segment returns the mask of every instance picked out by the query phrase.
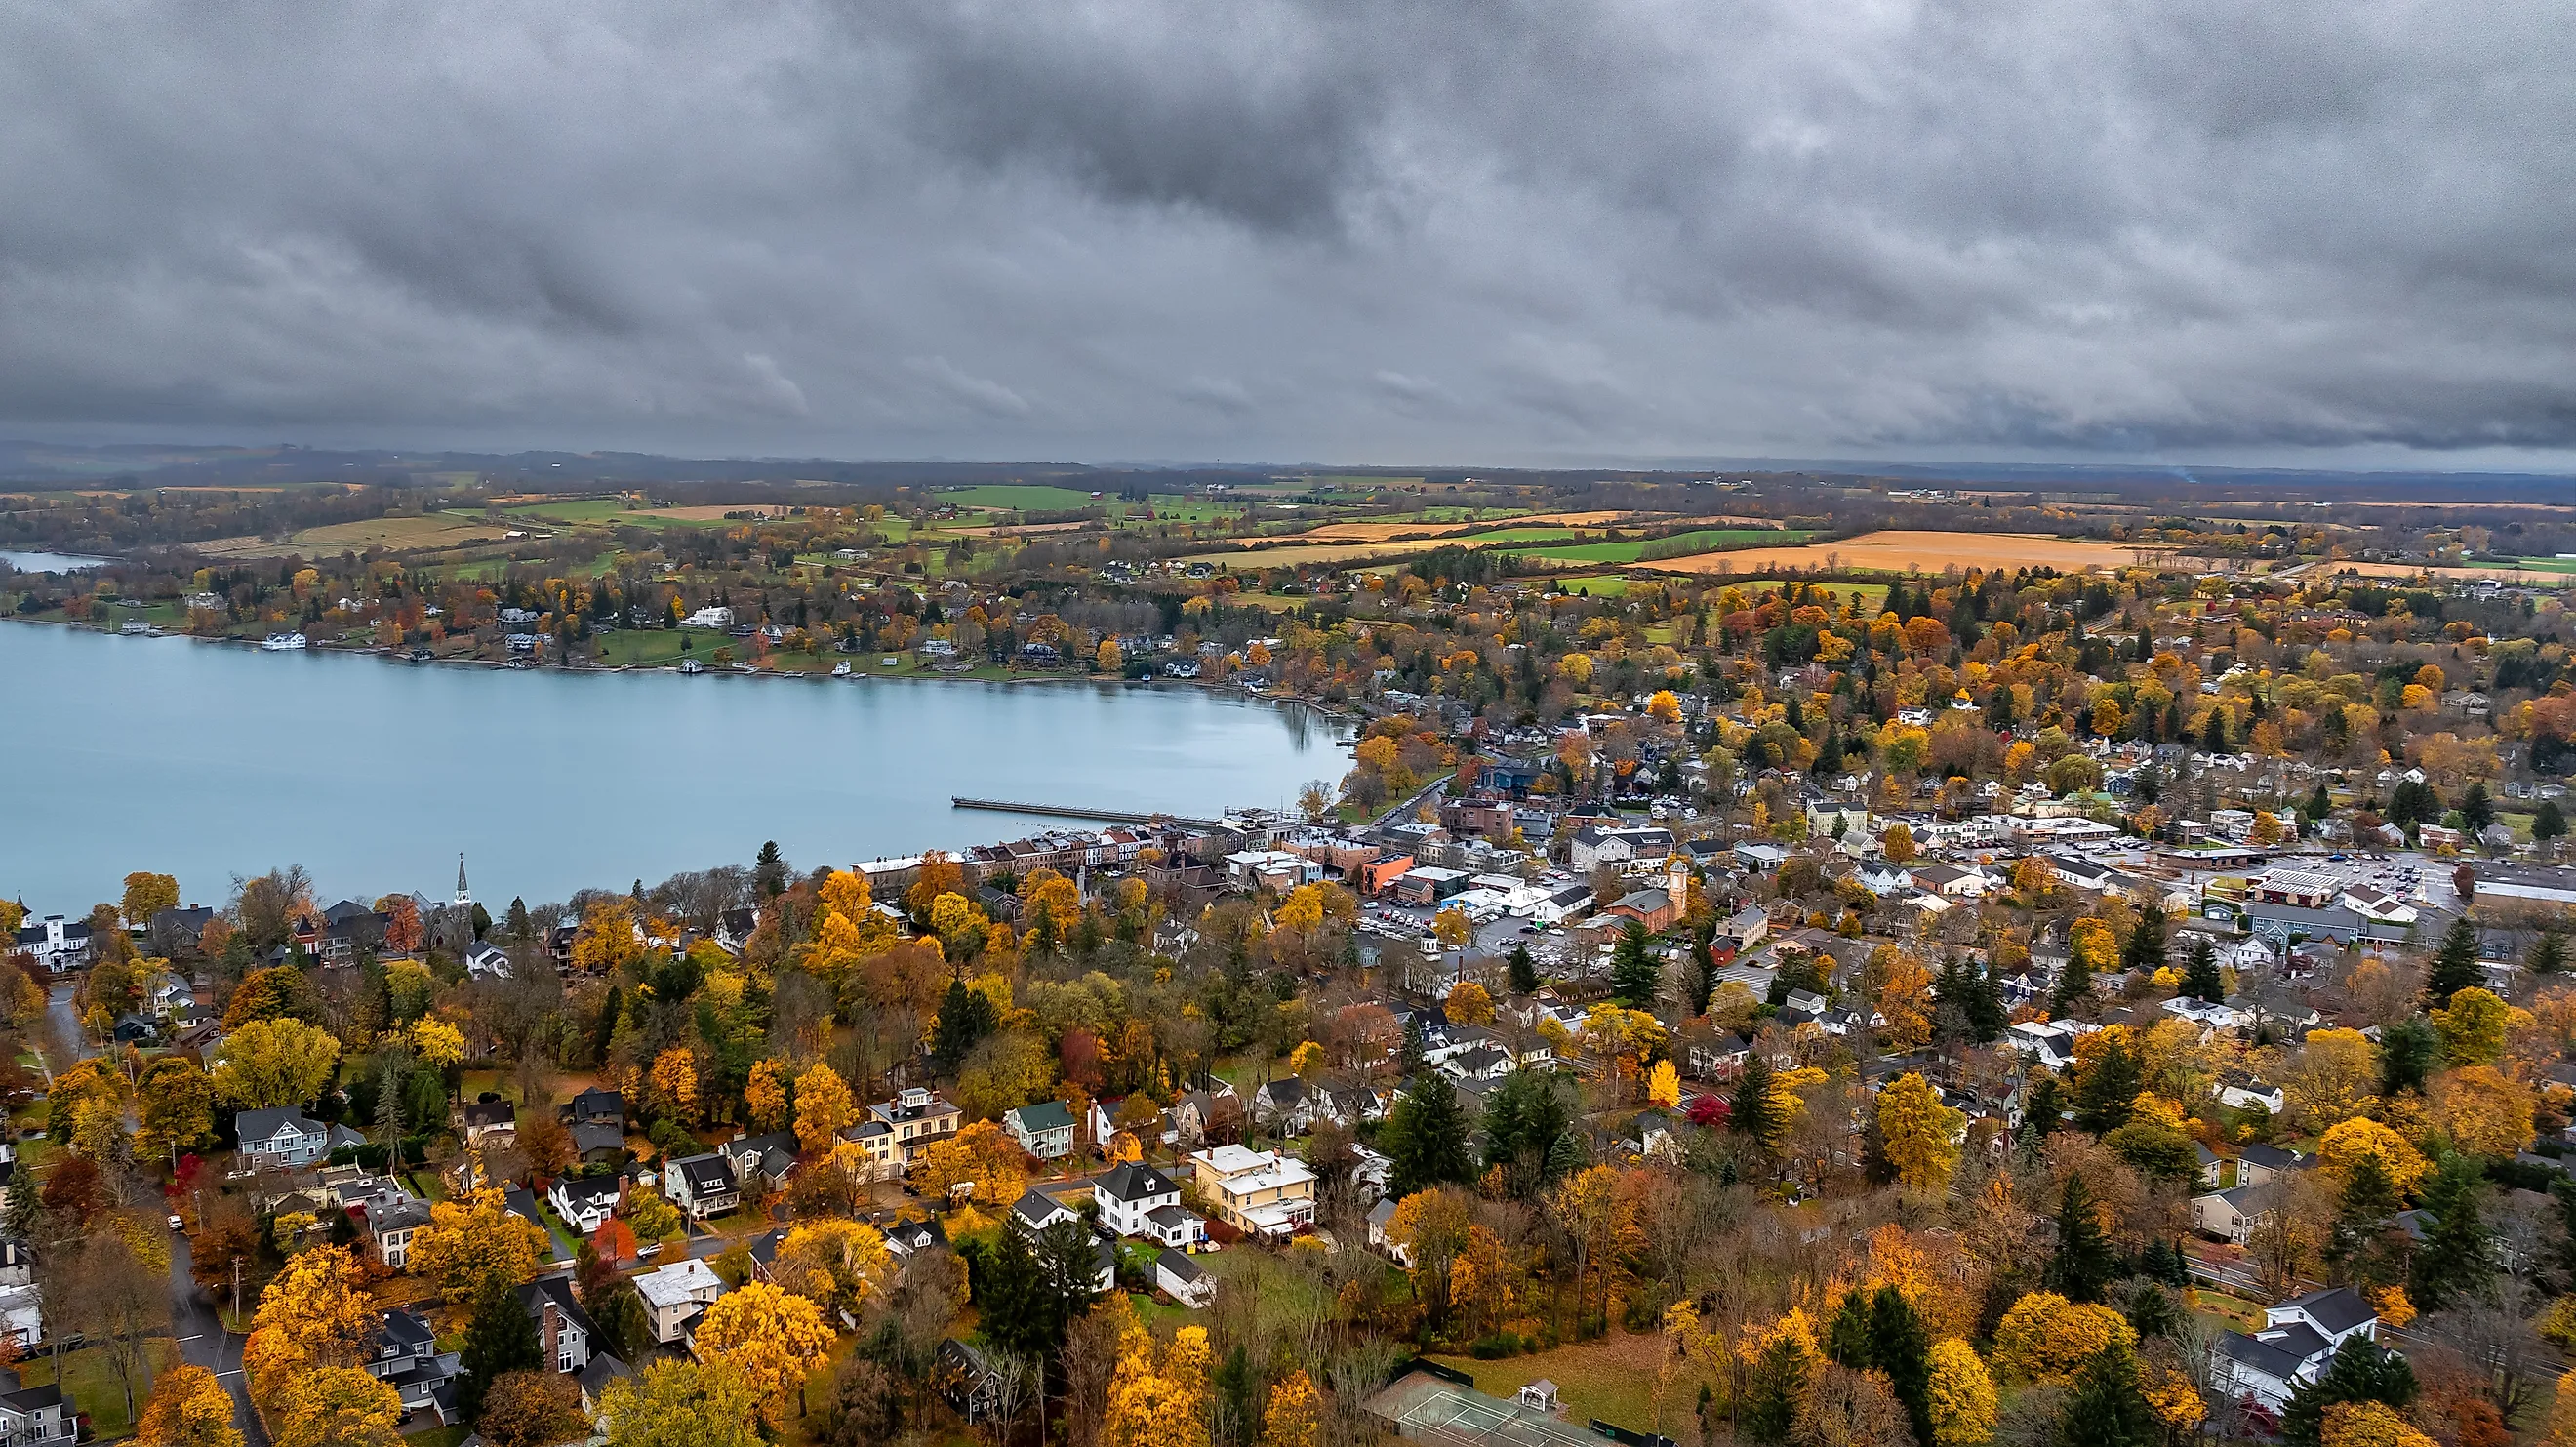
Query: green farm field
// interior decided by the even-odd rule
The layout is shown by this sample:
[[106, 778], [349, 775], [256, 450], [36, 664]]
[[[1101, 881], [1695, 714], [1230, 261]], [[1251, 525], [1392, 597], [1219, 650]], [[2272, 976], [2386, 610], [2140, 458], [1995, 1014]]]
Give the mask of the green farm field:
[[[1707, 529], [1648, 540], [1583, 543], [1568, 546], [1513, 550], [1516, 555], [1543, 562], [1592, 563], [1634, 563], [1649, 546], [1683, 548], [1693, 552], [1706, 552], [1741, 546], [1802, 542], [1812, 534], [1803, 530], [1750, 529]], [[1494, 535], [1499, 541], [1522, 541], [1507, 534]]]

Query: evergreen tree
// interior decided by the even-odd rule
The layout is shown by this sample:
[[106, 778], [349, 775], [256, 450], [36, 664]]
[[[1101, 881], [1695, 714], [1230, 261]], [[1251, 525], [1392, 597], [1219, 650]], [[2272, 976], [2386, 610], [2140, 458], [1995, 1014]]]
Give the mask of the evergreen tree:
[[2494, 822], [2494, 812], [2491, 799], [2483, 782], [2473, 782], [2461, 797], [2460, 810], [2471, 831], [2483, 830]]
[[2140, 1386], [2133, 1349], [2117, 1342], [2095, 1354], [2077, 1373], [2060, 1418], [2058, 1440], [2060, 1447], [2149, 1447], [2160, 1440], [2157, 1424]]
[[932, 1056], [942, 1074], [955, 1075], [973, 1048], [998, 1028], [997, 1011], [990, 997], [968, 987], [961, 978], [953, 978], [942, 1004], [933, 1038]]
[[2409, 1295], [2421, 1310], [2436, 1311], [2485, 1294], [2497, 1269], [2493, 1238], [2484, 1226], [2479, 1207], [2482, 1173], [2474, 1158], [2448, 1153], [2422, 1195], [2433, 1222], [2410, 1260]]
[[[2172, 1299], [2155, 1278], [2141, 1284], [2132, 1294], [2126, 1314], [2131, 1327], [2141, 1339], [2171, 1334], [2176, 1321]], [[2165, 1242], [2152, 1242], [2141, 1260], [2141, 1274], [2146, 1275], [2150, 1263], [2158, 1273], [2165, 1269]], [[2153, 1257], [2151, 1263], [2144, 1257]]]
[[2401, 1412], [2415, 1400], [2417, 1381], [2405, 1358], [2358, 1334], [2345, 1340], [2333, 1356], [2326, 1371], [2313, 1383], [2297, 1382], [2281, 1416], [2281, 1440], [2292, 1447], [2319, 1447], [2325, 1410], [2339, 1403], [2377, 1401]]
[[1844, 1293], [1828, 1326], [1823, 1347], [1827, 1360], [1856, 1371], [1869, 1369], [1873, 1365], [1871, 1333], [1871, 1305], [1869, 1295], [1861, 1287], [1851, 1287]]
[[1798, 1341], [1784, 1332], [1767, 1347], [1757, 1361], [1739, 1413], [1739, 1425], [1746, 1438], [1762, 1447], [1779, 1447], [1789, 1441], [1814, 1365]]
[[2407, 1090], [2421, 1091], [2439, 1059], [2442, 1046], [2439, 1036], [2427, 1019], [2417, 1016], [2384, 1027], [2381, 1045], [2381, 1094], [2391, 1097]]
[[1513, 992], [1523, 995], [1534, 993], [1541, 985], [1533, 957], [1526, 943], [1518, 943], [1512, 951], [1508, 962], [1510, 986]]
[[530, 914], [521, 897], [513, 897], [505, 916], [508, 935], [515, 943], [525, 946], [535, 943], [534, 930]]
[[1748, 1135], [1767, 1149], [1777, 1140], [1783, 1125], [1771, 1096], [1773, 1072], [1767, 1060], [1757, 1050], [1749, 1056], [1730, 1100], [1729, 1128]]
[[2555, 930], [2544, 930], [2534, 942], [2526, 957], [2526, 966], [2534, 975], [2546, 975], [2564, 972], [2569, 964], [2566, 936]]
[[1685, 984], [1687, 1015], [1694, 1019], [1706, 1015], [1718, 982], [1718, 970], [1712, 951], [1713, 925], [1703, 925], [1694, 935], [1688, 958]]
[[2025, 1112], [2025, 1131], [2043, 1135], [2062, 1127], [2065, 1108], [2060, 1083], [2055, 1076], [2042, 1076], [2032, 1090]]
[[1389, 1192], [1397, 1198], [1443, 1183], [1472, 1182], [1476, 1171], [1468, 1150], [1468, 1132], [1454, 1086], [1440, 1072], [1426, 1071], [1414, 1078], [1405, 1097], [1392, 1109], [1378, 1142], [1390, 1157]]
[[774, 898], [785, 892], [787, 881], [787, 865], [775, 840], [764, 842], [756, 856], [754, 873], [757, 888], [764, 898]]
[[2546, 844], [2566, 836], [2567, 826], [2563, 811], [2555, 800], [2540, 802], [2533, 814], [2532, 833], [2535, 840]]
[[1421, 1075], [1426, 1069], [1427, 1035], [1418, 1016], [1407, 1020], [1397, 1062], [1399, 1078], [1409, 1082]]
[[2217, 960], [2214, 944], [2207, 935], [2195, 935], [2180, 993], [2188, 997], [2210, 1003], [2218, 1003], [2223, 1000], [2225, 991], [2223, 975]]
[[2123, 944], [2121, 963], [2124, 970], [2150, 975], [2166, 964], [2166, 922], [2160, 905], [2150, 900], [2147, 908], [2141, 911], [2137, 923]]
[[1970, 1037], [1975, 1043], [1988, 1044], [2000, 1038], [2009, 1022], [1993, 967], [1970, 965], [1968, 972], [1969, 988], [1965, 1003]]
[[460, 1359], [464, 1372], [457, 1384], [461, 1420], [471, 1423], [479, 1418], [484, 1396], [504, 1372], [539, 1368], [545, 1365], [535, 1322], [521, 1304], [511, 1283], [498, 1276], [487, 1278], [475, 1298]]
[[1869, 1342], [1870, 1365], [1886, 1376], [1894, 1396], [1905, 1406], [1918, 1444], [1933, 1441], [1929, 1402], [1931, 1336], [1924, 1322], [1894, 1285], [1882, 1283], [1870, 1301]]
[[2375, 1247], [2388, 1221], [2400, 1210], [2402, 1202], [2379, 1156], [2362, 1154], [2347, 1173], [2339, 1195], [2326, 1256], [2347, 1278], [2363, 1284], [2386, 1285], [2386, 1272]]
[[2073, 1014], [2078, 1003], [2088, 999], [2092, 991], [2091, 963], [2085, 952], [2070, 946], [2067, 960], [2060, 972], [2052, 997], [2052, 1013], [2061, 1019]]
[[2100, 1302], [2104, 1288], [2119, 1272], [2118, 1258], [2099, 1220], [2090, 1190], [2080, 1174], [2070, 1172], [2063, 1187], [2056, 1222], [2057, 1244], [2044, 1272], [2047, 1286], [2076, 1303]]
[[1572, 1115], [1560, 1077], [1551, 1072], [1517, 1071], [1507, 1074], [1493, 1092], [1485, 1113], [1486, 1150], [1484, 1164], [1518, 1170], [1524, 1191], [1534, 1191], [1557, 1174], [1548, 1167], [1560, 1139], [1565, 1137]]
[[1631, 920], [1624, 926], [1614, 949], [1610, 972], [1610, 991], [1620, 1004], [1639, 1010], [1652, 1010], [1661, 982], [1660, 964], [1648, 949], [1650, 936], [1641, 921]]
[[2118, 1032], [2104, 1032], [2109, 1039], [2082, 1073], [2077, 1084], [2075, 1105], [2077, 1125], [2094, 1135], [2102, 1135], [2126, 1123], [2135, 1109], [2135, 1099], [2144, 1086], [2143, 1065], [2135, 1051]]
[[2451, 925], [2437, 950], [2426, 984], [2428, 1008], [2445, 1008], [2457, 990], [2482, 985], [2484, 977], [2479, 967], [2479, 938], [2476, 929], [2465, 914]]

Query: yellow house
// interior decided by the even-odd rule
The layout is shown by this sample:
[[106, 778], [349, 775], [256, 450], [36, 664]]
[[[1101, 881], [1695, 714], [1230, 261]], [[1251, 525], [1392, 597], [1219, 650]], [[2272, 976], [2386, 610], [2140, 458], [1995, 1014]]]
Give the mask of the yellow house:
[[1256, 1152], [1239, 1145], [1225, 1145], [1192, 1153], [1188, 1158], [1202, 1203], [1217, 1218], [1246, 1233], [1266, 1237], [1287, 1237], [1314, 1220], [1315, 1175], [1304, 1163], [1276, 1152]]

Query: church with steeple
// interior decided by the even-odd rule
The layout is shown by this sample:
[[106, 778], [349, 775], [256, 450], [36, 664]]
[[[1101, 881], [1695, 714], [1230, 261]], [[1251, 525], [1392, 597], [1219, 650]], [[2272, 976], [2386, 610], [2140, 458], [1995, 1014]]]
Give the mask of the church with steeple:
[[452, 906], [461, 909], [469, 909], [475, 904], [468, 886], [464, 855], [460, 852], [456, 886]]

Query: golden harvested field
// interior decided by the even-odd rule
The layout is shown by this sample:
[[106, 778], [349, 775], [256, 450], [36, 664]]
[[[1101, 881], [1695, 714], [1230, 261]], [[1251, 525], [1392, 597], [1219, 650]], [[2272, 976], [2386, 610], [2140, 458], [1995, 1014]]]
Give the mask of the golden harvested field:
[[2039, 535], [1897, 530], [1872, 533], [1841, 541], [1771, 548], [1753, 548], [1664, 560], [1639, 566], [1698, 573], [1754, 571], [1769, 568], [1806, 567], [1869, 571], [1938, 573], [1953, 565], [1991, 569], [2047, 566], [2069, 571], [2091, 568], [2115, 569], [2138, 564], [2140, 551], [2125, 545]]
[[502, 539], [507, 529], [482, 521], [441, 514], [418, 516], [389, 516], [307, 529], [294, 535], [297, 547], [332, 551], [380, 546], [401, 549], [416, 549]]
[[194, 551], [209, 558], [254, 558], [293, 555], [297, 551], [292, 545], [276, 543], [257, 536], [237, 536], [198, 542], [188, 545]]

